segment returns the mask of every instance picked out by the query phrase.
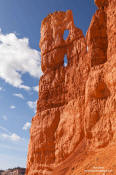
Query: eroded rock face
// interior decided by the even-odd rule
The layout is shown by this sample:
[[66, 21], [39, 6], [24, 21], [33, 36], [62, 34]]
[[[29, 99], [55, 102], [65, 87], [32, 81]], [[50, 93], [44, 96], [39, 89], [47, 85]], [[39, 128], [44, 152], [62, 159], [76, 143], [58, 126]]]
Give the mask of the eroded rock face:
[[97, 5], [98, 8], [103, 8], [108, 5], [108, 0], [94, 0], [96, 5]]
[[[116, 76], [116, 36], [113, 31], [116, 31], [116, 26], [114, 23], [114, 19], [116, 22], [116, 1], [103, 1], [97, 0], [95, 1], [99, 8], [93, 17], [92, 21], [88, 30], [86, 38], [88, 46], [88, 52], [91, 59], [91, 69], [86, 83], [85, 94], [85, 107], [84, 124], [85, 134], [88, 139], [87, 140], [88, 145], [89, 143], [89, 147], [96, 148], [103, 147], [109, 144], [110, 142], [113, 138], [114, 134], [114, 130], [112, 130], [112, 119], [114, 122], [114, 115], [116, 118], [116, 97], [115, 95], [116, 91], [115, 86], [116, 80], [114, 76], [115, 74]], [[112, 12], [112, 8], [114, 8], [113, 14]], [[111, 106], [110, 104], [112, 104], [112, 108]]]
[[107, 60], [107, 49], [108, 45], [107, 30], [107, 15], [104, 10], [105, 9], [100, 9], [94, 14], [96, 15], [94, 15], [89, 28], [87, 33], [86, 37], [88, 48], [89, 55], [91, 58], [91, 66], [93, 66], [105, 63]]
[[[107, 147], [111, 142], [115, 142], [116, 136], [116, 56], [116, 37], [115, 33], [116, 29], [116, 14], [115, 16], [116, 10], [111, 10], [116, 8], [116, 1], [114, 0], [110, 1], [96, 0], [96, 3], [99, 8], [93, 17], [85, 39], [81, 30], [75, 27], [73, 19], [72, 12], [69, 10], [65, 12], [56, 12], [47, 16], [43, 21], [41, 27], [41, 37], [39, 45], [41, 49], [41, 66], [43, 73], [39, 83], [39, 99], [37, 103], [37, 112], [35, 116], [32, 120], [32, 124], [30, 132], [30, 140], [28, 152], [27, 167], [26, 175], [47, 175], [53, 173], [55, 175], [66, 174], [69, 169], [69, 164], [66, 163], [69, 159], [70, 165], [73, 164], [74, 154], [77, 156], [87, 148], [92, 151]], [[63, 39], [64, 30], [69, 30], [69, 34], [66, 40]], [[67, 55], [68, 64], [65, 68], [64, 64], [64, 56]], [[54, 171], [58, 165], [60, 170]], [[62, 167], [63, 165], [65, 167], [63, 172]]]

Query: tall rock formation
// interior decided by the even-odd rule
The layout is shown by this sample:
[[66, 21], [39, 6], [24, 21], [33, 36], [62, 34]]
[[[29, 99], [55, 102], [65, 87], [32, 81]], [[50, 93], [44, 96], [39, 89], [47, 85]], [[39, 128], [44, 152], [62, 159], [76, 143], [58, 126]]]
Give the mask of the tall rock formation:
[[[47, 16], [42, 22], [41, 29], [41, 37], [39, 45], [41, 49], [41, 66], [43, 74], [39, 82], [39, 98], [37, 104], [37, 110], [36, 114], [33, 118], [30, 133], [30, 141], [28, 151], [27, 166], [26, 175], [47, 175], [53, 173], [53, 175], [68, 175], [72, 173], [70, 167], [76, 166], [75, 170], [76, 174], [83, 174], [86, 167], [82, 164], [86, 160], [90, 161], [89, 152], [93, 153], [97, 152], [98, 156], [103, 154], [98, 153], [101, 150], [107, 150], [110, 144], [114, 144], [116, 148], [116, 88], [116, 0], [95, 0], [98, 9], [92, 19], [89, 29], [85, 38], [81, 30], [75, 27], [71, 10], [64, 12], [56, 12]], [[66, 40], [63, 39], [64, 30], [69, 30], [69, 34]], [[68, 64], [64, 67], [64, 56], [67, 55]], [[90, 168], [94, 164], [89, 164]], [[93, 154], [95, 159], [97, 155]], [[105, 167], [109, 169], [114, 167]], [[116, 174], [116, 170], [115, 169], [114, 175]], [[114, 161], [116, 164], [116, 157]]]

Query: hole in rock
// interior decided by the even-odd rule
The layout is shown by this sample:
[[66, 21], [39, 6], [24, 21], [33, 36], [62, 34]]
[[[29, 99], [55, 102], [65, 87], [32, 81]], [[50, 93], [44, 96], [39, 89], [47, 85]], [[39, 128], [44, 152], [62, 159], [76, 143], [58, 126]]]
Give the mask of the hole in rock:
[[65, 68], [68, 64], [67, 55], [65, 53], [64, 60], [64, 66]]
[[87, 53], [88, 51], [88, 45], [87, 47]]
[[69, 30], [65, 30], [64, 33], [63, 37], [64, 39], [65, 40], [66, 40], [69, 34]]

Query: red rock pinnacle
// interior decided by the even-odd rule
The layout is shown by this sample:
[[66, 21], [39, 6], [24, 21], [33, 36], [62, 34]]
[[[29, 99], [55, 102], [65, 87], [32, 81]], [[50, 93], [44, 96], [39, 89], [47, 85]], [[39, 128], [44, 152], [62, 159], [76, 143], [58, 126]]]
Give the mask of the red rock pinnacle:
[[[84, 166], [84, 160], [90, 160], [89, 151], [95, 152], [104, 149], [108, 149], [108, 146], [115, 141], [116, 137], [116, 0], [95, 0], [95, 2], [99, 9], [98, 9], [93, 17], [85, 39], [81, 30], [75, 27], [71, 10], [64, 12], [59, 11], [49, 15], [42, 21], [41, 30], [41, 37], [39, 45], [41, 49], [41, 66], [43, 73], [39, 83], [39, 98], [37, 104], [37, 113], [33, 118], [30, 133], [30, 141], [28, 151], [27, 166], [26, 175], [47, 175], [53, 173], [53, 175], [71, 175], [72, 172], [70, 168], [77, 164], [77, 168], [75, 170], [75, 174], [82, 175], [85, 168], [86, 168], [86, 163]], [[69, 30], [69, 34], [66, 40], [63, 39], [64, 30]], [[67, 55], [68, 63], [66, 67], [64, 65], [64, 56]], [[91, 168], [93, 166], [89, 164]], [[116, 174], [116, 169], [114, 174]]]

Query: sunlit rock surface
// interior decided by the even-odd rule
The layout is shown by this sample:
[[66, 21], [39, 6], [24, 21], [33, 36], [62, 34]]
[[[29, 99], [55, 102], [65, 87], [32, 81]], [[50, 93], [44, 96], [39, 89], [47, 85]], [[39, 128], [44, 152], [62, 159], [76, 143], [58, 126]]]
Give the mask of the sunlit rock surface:
[[[95, 2], [99, 9], [98, 9], [93, 17], [85, 38], [80, 29], [75, 27], [71, 10], [64, 12], [59, 11], [49, 15], [42, 21], [41, 30], [41, 37], [39, 45], [41, 49], [41, 66], [43, 74], [39, 82], [39, 98], [37, 102], [37, 110], [36, 114], [33, 118], [30, 133], [30, 141], [28, 151], [27, 166], [26, 175], [74, 175], [74, 174], [78, 175], [87, 174], [84, 169], [89, 169], [97, 166], [112, 170], [112, 174], [116, 175], [116, 151], [115, 153], [116, 145], [116, 0], [95, 0]], [[63, 39], [64, 30], [69, 30], [69, 34], [66, 40]], [[67, 55], [68, 64], [64, 67], [64, 56]]]

